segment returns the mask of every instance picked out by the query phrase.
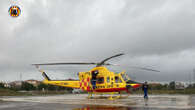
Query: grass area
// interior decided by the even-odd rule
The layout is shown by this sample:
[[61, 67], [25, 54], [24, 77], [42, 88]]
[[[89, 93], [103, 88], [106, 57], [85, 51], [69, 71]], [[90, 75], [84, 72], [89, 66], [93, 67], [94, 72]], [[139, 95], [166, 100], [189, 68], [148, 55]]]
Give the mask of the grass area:
[[[186, 89], [182, 90], [149, 90], [148, 93], [151, 94], [195, 94], [195, 89]], [[143, 94], [143, 91], [142, 90], [138, 90], [138, 91], [133, 92], [133, 94]]]
[[0, 96], [14, 96], [25, 95], [22, 93], [20, 93], [13, 90], [8, 89], [4, 89], [0, 88]]

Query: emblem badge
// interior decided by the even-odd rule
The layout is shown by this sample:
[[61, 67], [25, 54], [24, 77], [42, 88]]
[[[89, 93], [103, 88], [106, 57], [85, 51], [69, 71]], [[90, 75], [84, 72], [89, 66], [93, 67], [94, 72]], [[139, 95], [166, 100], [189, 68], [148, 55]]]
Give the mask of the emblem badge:
[[10, 15], [10, 16], [14, 17], [18, 17], [20, 15], [21, 11], [19, 7], [15, 5], [13, 6], [11, 6], [8, 11]]

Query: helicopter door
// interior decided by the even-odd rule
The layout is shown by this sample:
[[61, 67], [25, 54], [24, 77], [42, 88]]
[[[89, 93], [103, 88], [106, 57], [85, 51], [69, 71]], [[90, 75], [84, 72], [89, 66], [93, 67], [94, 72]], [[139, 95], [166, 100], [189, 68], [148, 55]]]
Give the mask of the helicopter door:
[[111, 76], [111, 88], [115, 87], [114, 86], [114, 78], [115, 77]]
[[99, 89], [105, 89], [105, 80], [103, 76], [99, 77], [101, 76], [97, 77], [96, 88]]
[[111, 78], [112, 77], [108, 76], [106, 78], [106, 88], [112, 88], [111, 83]]
[[115, 81], [115, 86], [113, 87], [117, 88], [121, 88], [123, 86], [123, 82], [121, 77], [118, 75], [117, 75], [114, 77]]

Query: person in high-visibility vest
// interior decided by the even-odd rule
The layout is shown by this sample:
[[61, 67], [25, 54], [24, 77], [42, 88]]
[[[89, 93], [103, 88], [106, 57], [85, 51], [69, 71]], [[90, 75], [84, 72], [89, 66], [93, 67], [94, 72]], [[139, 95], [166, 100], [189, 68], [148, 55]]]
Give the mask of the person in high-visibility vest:
[[93, 71], [92, 73], [92, 77], [91, 81], [93, 88], [94, 91], [96, 87], [97, 74], [98, 76], [98, 71]]

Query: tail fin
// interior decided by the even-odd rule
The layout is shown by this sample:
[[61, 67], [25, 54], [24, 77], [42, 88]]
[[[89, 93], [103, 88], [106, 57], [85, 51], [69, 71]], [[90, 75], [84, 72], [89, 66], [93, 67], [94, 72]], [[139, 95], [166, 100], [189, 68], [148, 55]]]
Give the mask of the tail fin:
[[41, 72], [43, 77], [47, 80], [50, 81], [51, 80], [44, 71], [40, 69], [38, 65], [35, 65], [37, 69]]
[[51, 80], [44, 71], [43, 73], [42, 71], [42, 75], [46, 80], [50, 81]]

